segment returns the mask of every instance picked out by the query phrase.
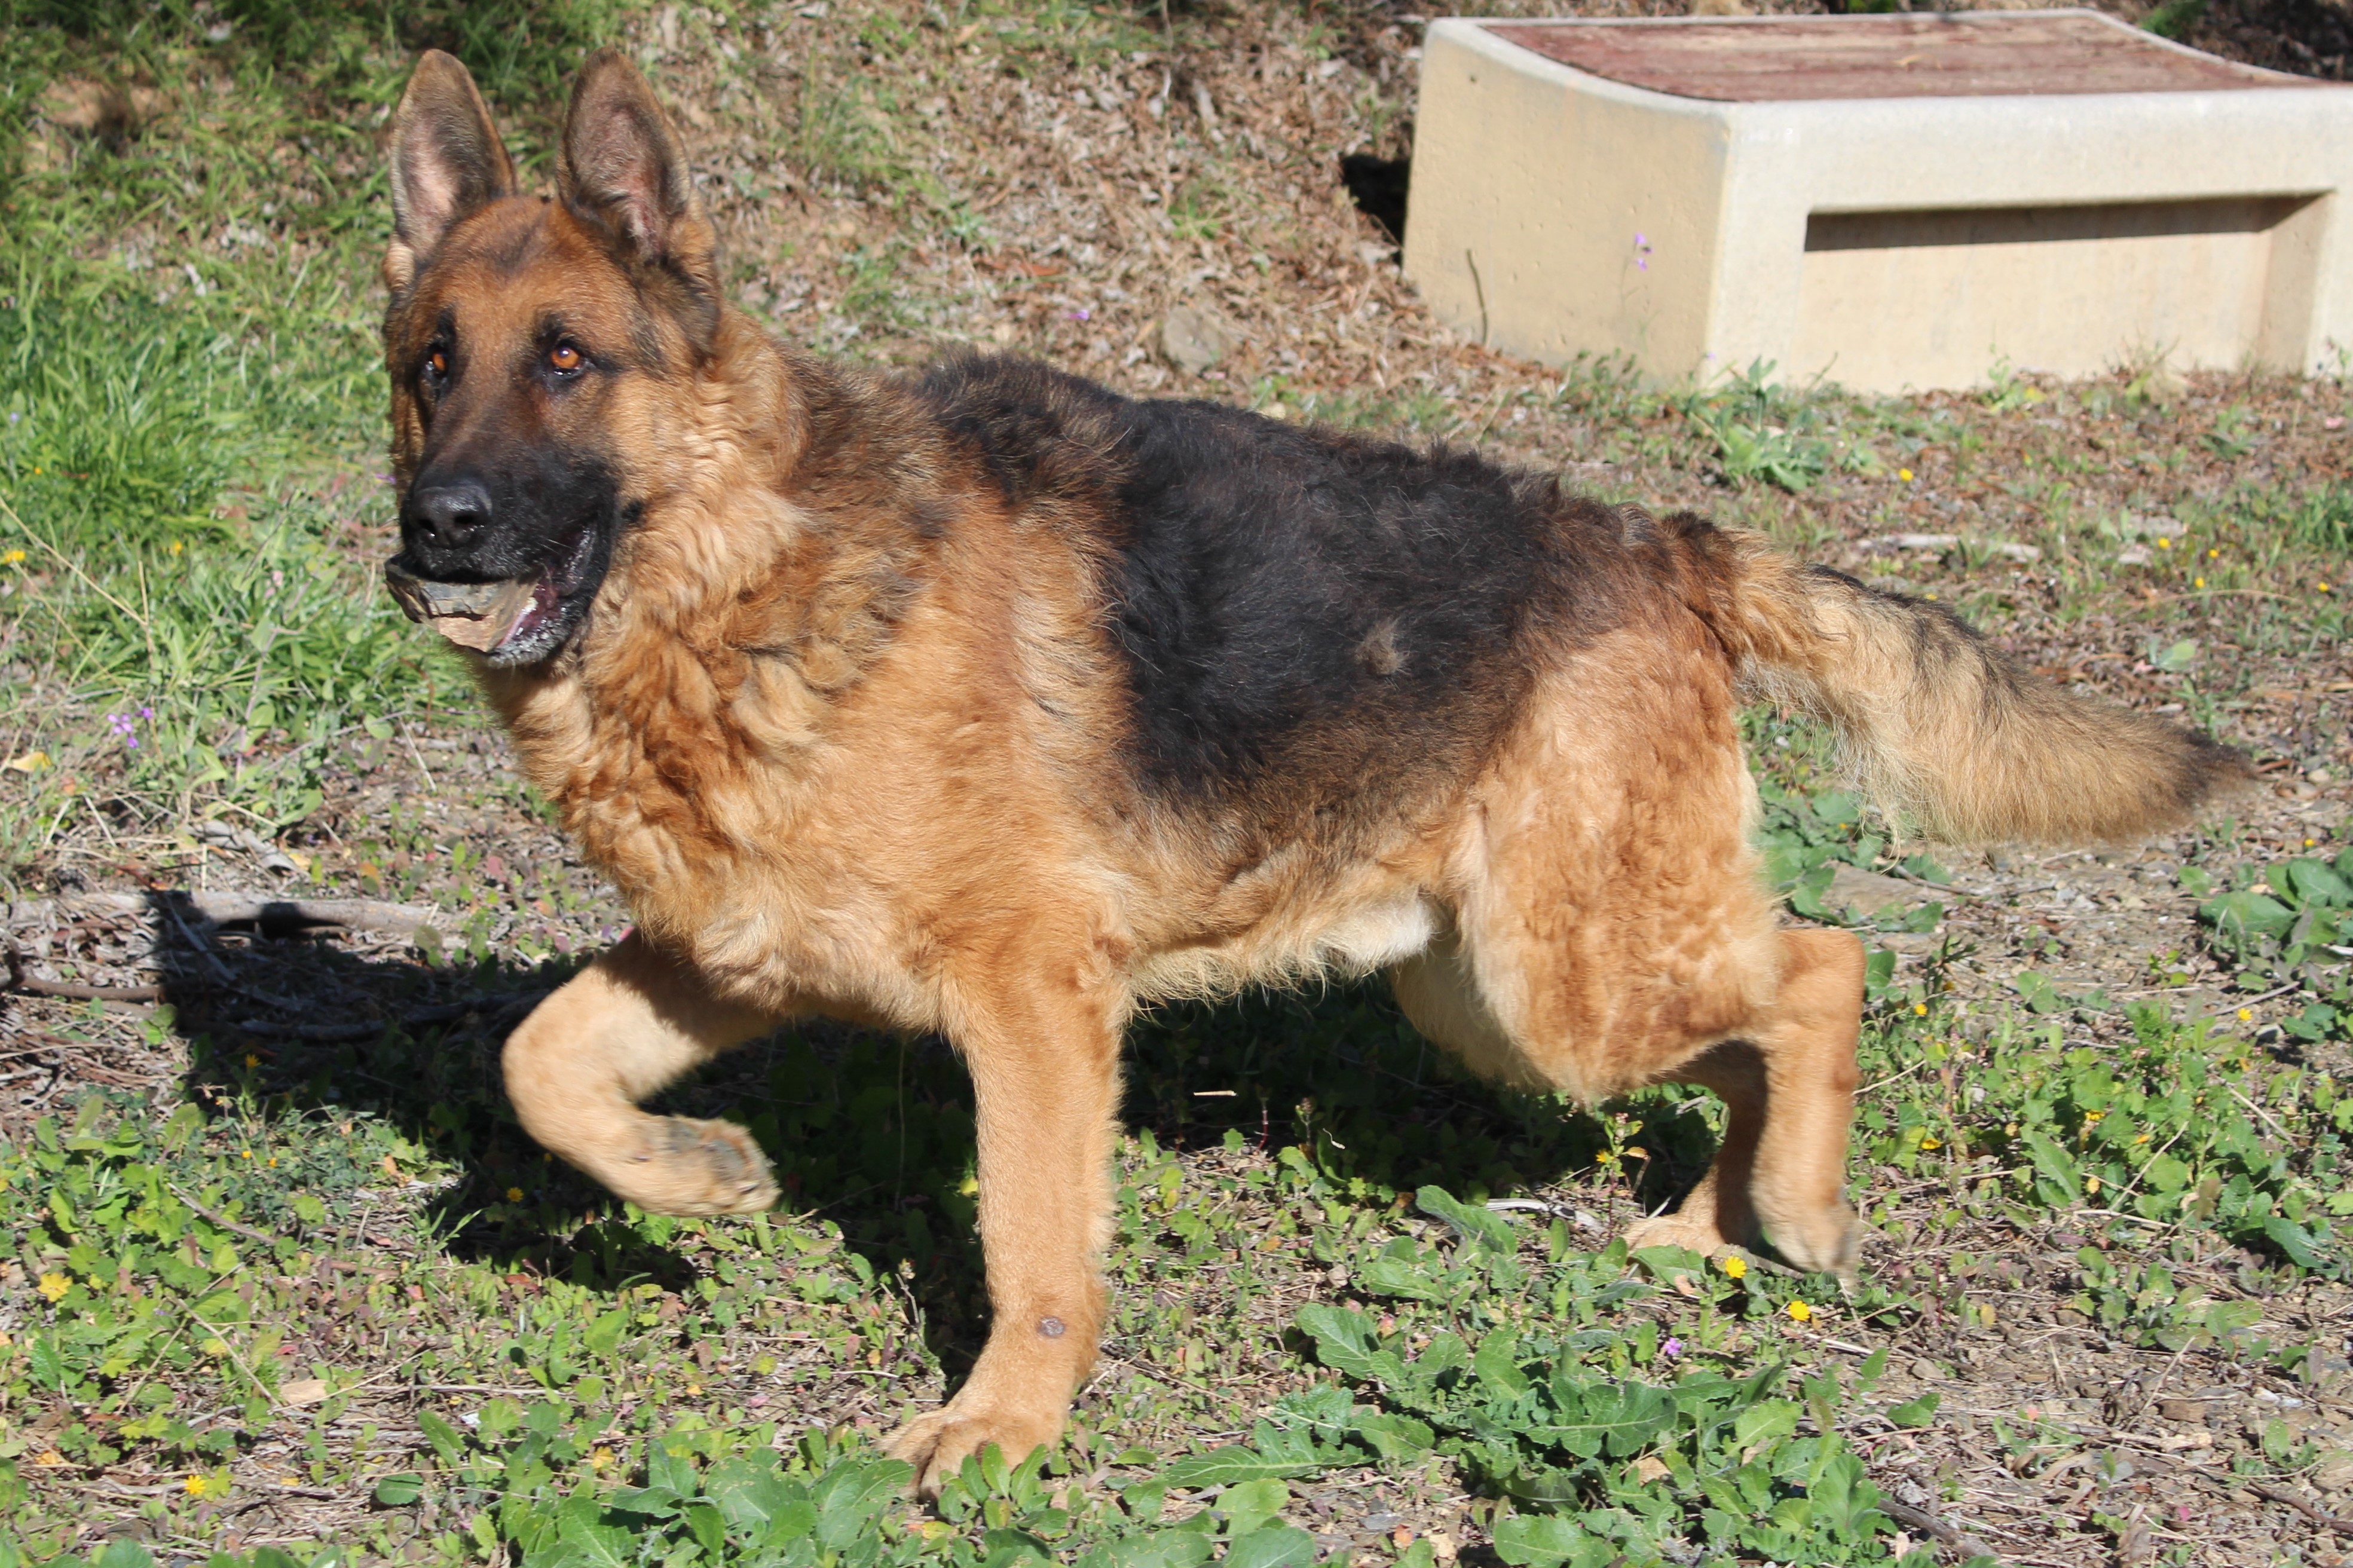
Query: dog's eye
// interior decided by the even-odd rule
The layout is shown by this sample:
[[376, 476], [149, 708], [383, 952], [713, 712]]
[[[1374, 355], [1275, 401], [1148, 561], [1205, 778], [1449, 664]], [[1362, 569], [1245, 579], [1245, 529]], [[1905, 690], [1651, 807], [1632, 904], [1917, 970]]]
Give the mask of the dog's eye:
[[437, 348], [430, 352], [425, 363], [425, 378], [428, 384], [438, 384], [446, 379], [448, 373], [448, 360], [446, 351]]
[[548, 353], [547, 362], [551, 369], [561, 374], [568, 374], [577, 371], [584, 363], [584, 357], [575, 345], [565, 340], [554, 345]]

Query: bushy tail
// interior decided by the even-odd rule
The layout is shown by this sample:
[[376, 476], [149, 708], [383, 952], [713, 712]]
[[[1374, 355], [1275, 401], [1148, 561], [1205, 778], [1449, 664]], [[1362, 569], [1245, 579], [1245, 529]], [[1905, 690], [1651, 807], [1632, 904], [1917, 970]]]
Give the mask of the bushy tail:
[[1744, 681], [1760, 697], [1818, 716], [1833, 725], [1863, 786], [1880, 805], [1931, 837], [1947, 841], [2105, 842], [2132, 838], [2181, 826], [2207, 800], [2253, 777], [2243, 757], [2206, 736], [2106, 703], [2080, 698], [2032, 674], [1940, 605], [1872, 590], [1838, 571], [1797, 563], [1752, 532], [1715, 529], [1692, 519], [1683, 533], [1703, 565], [1704, 614], [1741, 662]]

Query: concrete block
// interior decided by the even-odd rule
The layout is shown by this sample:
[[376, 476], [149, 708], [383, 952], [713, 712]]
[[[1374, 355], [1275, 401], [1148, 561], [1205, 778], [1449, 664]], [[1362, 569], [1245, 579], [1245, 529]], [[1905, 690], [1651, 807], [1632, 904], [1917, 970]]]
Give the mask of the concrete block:
[[1705, 379], [1769, 361], [1785, 382], [1823, 378], [1871, 392], [1981, 385], [1998, 364], [2077, 377], [2143, 359], [2189, 368], [2317, 370], [2353, 347], [2353, 89], [2221, 61], [2085, 10], [1849, 16], [1434, 22], [1425, 44], [1403, 264], [1441, 320], [1498, 349], [1551, 363], [1625, 353], [1659, 380]]

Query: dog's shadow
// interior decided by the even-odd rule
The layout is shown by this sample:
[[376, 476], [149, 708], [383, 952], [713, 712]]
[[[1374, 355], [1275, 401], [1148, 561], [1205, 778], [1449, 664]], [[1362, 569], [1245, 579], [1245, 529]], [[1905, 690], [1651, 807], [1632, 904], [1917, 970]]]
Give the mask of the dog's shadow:
[[[450, 1255], [608, 1291], [645, 1280], [678, 1291], [694, 1282], [695, 1264], [595, 1185], [545, 1155], [518, 1127], [500, 1085], [499, 1051], [508, 1030], [579, 966], [576, 958], [535, 964], [399, 947], [355, 952], [285, 905], [246, 923], [212, 926], [156, 894], [153, 912], [176, 1028], [191, 1044], [187, 1094], [199, 1106], [338, 1120], [375, 1115], [459, 1173], [423, 1197], [423, 1233]], [[1642, 1152], [1620, 1186], [1620, 1205], [1655, 1209], [1699, 1174], [1710, 1137], [1700, 1117], [1654, 1112], [1617, 1125], [1469, 1080], [1414, 1032], [1377, 982], [1156, 1008], [1129, 1031], [1124, 1121], [1166, 1151], [1297, 1146], [1340, 1190], [1358, 1198], [1437, 1184], [1461, 1196], [1502, 1196], [1554, 1183], [1630, 1144]], [[930, 1347], [954, 1378], [966, 1369], [985, 1336], [986, 1308], [976, 1216], [972, 1089], [960, 1059], [943, 1042], [818, 1022], [789, 1028], [730, 1055], [649, 1103], [649, 1109], [744, 1121], [774, 1159], [786, 1210], [832, 1222], [868, 1273], [896, 1276], [920, 1311]]]

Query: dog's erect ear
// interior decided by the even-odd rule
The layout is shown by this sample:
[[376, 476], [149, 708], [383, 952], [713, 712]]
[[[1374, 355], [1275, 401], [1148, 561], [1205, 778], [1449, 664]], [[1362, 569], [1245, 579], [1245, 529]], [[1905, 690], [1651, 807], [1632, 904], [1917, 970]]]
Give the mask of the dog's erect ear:
[[515, 193], [515, 174], [482, 99], [465, 66], [448, 53], [430, 49], [420, 58], [395, 115], [391, 148], [391, 177], [396, 234], [384, 264], [387, 283], [396, 291], [406, 287], [423, 258], [430, 255], [453, 224], [491, 201]]
[[624, 246], [645, 262], [668, 266], [698, 282], [710, 283], [715, 237], [696, 197], [682, 145], [646, 80], [619, 51], [608, 48], [596, 52], [584, 66], [574, 89], [564, 138], [561, 179], [565, 200], [602, 218]]

